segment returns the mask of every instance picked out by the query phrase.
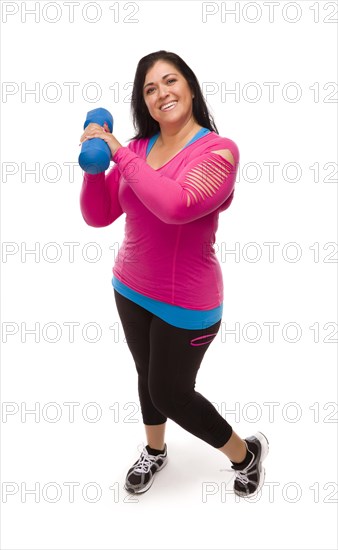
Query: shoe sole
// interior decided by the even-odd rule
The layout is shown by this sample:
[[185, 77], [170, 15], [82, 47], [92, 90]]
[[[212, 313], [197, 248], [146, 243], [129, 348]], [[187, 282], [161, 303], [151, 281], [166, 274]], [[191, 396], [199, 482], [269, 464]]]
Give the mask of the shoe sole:
[[264, 483], [265, 479], [265, 469], [263, 465], [262, 467], [262, 463], [267, 456], [269, 452], [269, 442], [266, 436], [261, 432], [255, 432], [254, 437], [260, 441], [261, 445], [261, 452], [259, 468], [259, 482], [257, 487], [255, 491], [249, 495], [245, 494], [239, 492], [234, 489], [234, 493], [239, 497], [247, 499], [254, 498], [261, 489]]
[[149, 490], [152, 485], [154, 481], [155, 476], [157, 472], [164, 468], [168, 461], [168, 460], [167, 456], [164, 460], [162, 465], [155, 471], [153, 475], [148, 482], [143, 488], [139, 489], [134, 489], [131, 485], [127, 485], [125, 482], [124, 489], [130, 493], [135, 494], [141, 494]]

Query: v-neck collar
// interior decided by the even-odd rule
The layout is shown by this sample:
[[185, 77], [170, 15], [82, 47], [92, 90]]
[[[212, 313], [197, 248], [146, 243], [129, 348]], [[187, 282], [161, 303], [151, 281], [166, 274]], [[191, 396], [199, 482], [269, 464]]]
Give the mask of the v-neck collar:
[[[158, 171], [160, 170], [170, 162], [174, 160], [184, 149], [199, 139], [212, 132], [207, 128], [203, 127], [199, 129], [199, 130], [183, 148], [179, 151], [170, 159], [164, 164], [158, 168], [152, 170]], [[161, 132], [157, 132], [159, 133], [155, 134], [156, 138], [154, 141], [152, 148], [153, 147]], [[154, 136], [153, 136], [148, 139], [146, 147], [146, 151], [150, 141]], [[146, 154], [145, 161], [146, 159], [148, 155], [147, 156]], [[201, 134], [200, 136], [198, 135]]]

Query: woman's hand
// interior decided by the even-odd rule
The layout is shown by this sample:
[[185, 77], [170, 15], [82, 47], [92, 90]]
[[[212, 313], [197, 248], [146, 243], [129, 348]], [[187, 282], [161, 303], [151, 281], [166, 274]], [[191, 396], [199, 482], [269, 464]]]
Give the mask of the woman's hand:
[[109, 128], [107, 123], [105, 122], [103, 128], [101, 125], [94, 123], [90, 123], [86, 128], [80, 139], [80, 145], [85, 141], [89, 139], [96, 138], [100, 138], [104, 140], [108, 145], [111, 151], [112, 156], [114, 155], [118, 148], [123, 146], [114, 136], [113, 134], [109, 132]]

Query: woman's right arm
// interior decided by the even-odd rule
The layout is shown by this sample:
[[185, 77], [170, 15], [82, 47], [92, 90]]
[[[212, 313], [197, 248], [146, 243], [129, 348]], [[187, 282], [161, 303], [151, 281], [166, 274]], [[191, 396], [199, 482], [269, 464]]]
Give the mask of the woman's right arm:
[[98, 174], [91, 174], [84, 172], [83, 182], [80, 194], [80, 207], [83, 218], [88, 225], [95, 227], [104, 227], [113, 223], [123, 212], [118, 199], [119, 182], [121, 174], [116, 163], [108, 173], [102, 172]]

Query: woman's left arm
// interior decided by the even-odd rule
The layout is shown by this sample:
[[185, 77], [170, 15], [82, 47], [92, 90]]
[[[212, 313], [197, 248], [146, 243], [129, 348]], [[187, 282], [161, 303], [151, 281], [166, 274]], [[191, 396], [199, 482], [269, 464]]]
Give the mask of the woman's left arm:
[[[159, 173], [148, 165], [146, 161], [128, 148], [121, 146], [113, 154], [113, 161], [117, 164], [122, 176], [145, 206], [155, 215], [164, 222], [170, 224], [183, 224], [193, 221], [214, 211], [228, 199], [230, 204], [234, 190], [238, 163], [234, 162], [234, 157], [228, 149], [207, 152], [189, 161], [177, 178], [173, 179]], [[227, 159], [232, 159], [232, 163]]]

